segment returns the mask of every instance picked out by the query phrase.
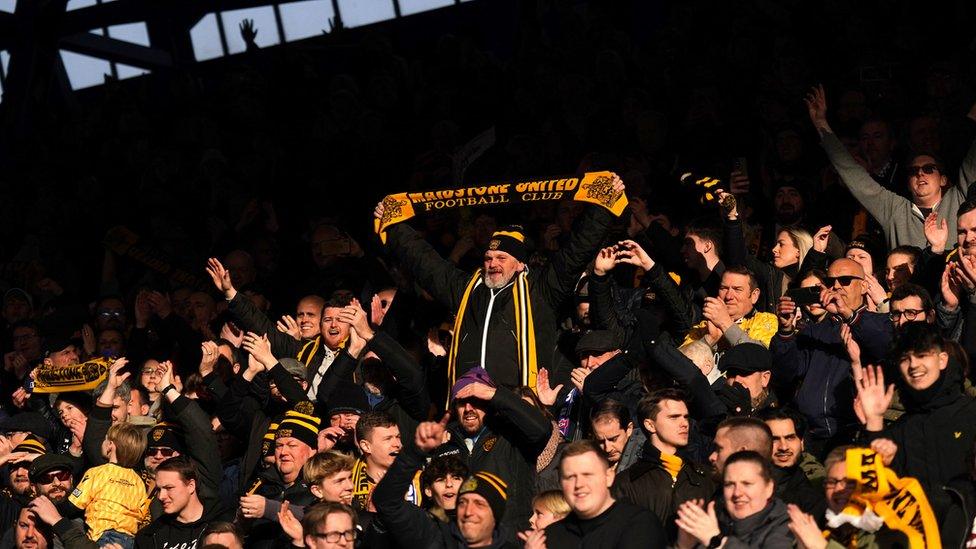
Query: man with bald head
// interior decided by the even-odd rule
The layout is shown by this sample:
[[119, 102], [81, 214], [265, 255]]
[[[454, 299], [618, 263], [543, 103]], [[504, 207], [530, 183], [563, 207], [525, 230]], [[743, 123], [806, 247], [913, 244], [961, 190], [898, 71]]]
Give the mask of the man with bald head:
[[844, 340], [852, 340], [859, 345], [861, 364], [874, 364], [883, 359], [892, 340], [894, 328], [888, 315], [867, 311], [865, 296], [866, 290], [863, 267], [847, 258], [831, 262], [821, 295], [821, 304], [828, 312], [828, 318], [822, 322], [808, 324], [797, 330], [799, 311], [792, 299], [786, 296], [780, 298], [778, 308], [779, 330], [769, 347], [773, 357], [773, 376], [777, 384], [798, 387], [794, 399], [794, 406], [811, 422], [804, 441], [808, 451], [822, 459], [828, 450], [852, 435], [857, 426], [852, 407], [855, 389], [851, 379], [851, 360]]

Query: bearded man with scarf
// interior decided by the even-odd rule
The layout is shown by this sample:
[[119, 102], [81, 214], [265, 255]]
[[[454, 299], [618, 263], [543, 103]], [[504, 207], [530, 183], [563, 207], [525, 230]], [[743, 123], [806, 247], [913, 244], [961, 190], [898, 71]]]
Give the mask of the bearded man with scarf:
[[963, 393], [963, 368], [955, 358], [949, 355], [946, 343], [936, 327], [927, 323], [908, 323], [894, 341], [889, 357], [891, 370], [900, 373], [896, 378], [900, 396], [907, 413], [885, 428], [883, 415], [893, 397], [894, 385], [886, 387], [881, 367], [866, 368], [857, 380], [858, 392], [869, 439], [888, 438], [898, 446], [890, 466], [899, 476], [915, 477], [922, 485], [936, 517], [940, 519], [940, 532], [944, 547], [960, 547], [969, 529], [964, 502], [972, 497], [972, 488], [945, 489], [950, 480], [968, 473], [970, 466], [967, 459], [976, 437], [976, 401]]
[[[484, 255], [483, 267], [472, 275], [461, 270], [438, 254], [423, 236], [402, 222], [387, 228], [387, 247], [412, 275], [421, 287], [432, 295], [435, 300], [456, 313], [453, 339], [448, 354], [448, 388], [460, 376], [472, 368], [483, 367], [497, 384], [510, 389], [525, 386], [535, 388], [537, 371], [543, 367], [552, 371], [560, 353], [556, 344], [558, 325], [557, 310], [572, 295], [580, 275], [599, 248], [612, 218], [606, 209], [591, 204], [573, 231], [568, 243], [553, 255], [546, 267], [530, 272], [527, 267], [528, 249], [525, 235], [520, 226], [505, 227], [493, 234]], [[613, 175], [613, 193], [624, 192], [624, 183], [618, 176]], [[376, 219], [383, 219], [384, 207], [381, 201], [374, 212]]]

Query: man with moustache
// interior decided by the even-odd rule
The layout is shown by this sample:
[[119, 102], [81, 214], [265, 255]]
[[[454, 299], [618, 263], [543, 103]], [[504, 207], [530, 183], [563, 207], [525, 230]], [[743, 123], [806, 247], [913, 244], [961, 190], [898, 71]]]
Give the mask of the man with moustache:
[[14, 521], [22, 508], [30, 501], [32, 489], [29, 474], [29, 469], [33, 461], [45, 453], [45, 448], [41, 440], [32, 435], [27, 435], [10, 453], [0, 459], [0, 463], [7, 466], [3, 469], [8, 475], [6, 480], [7, 487], [0, 491], [0, 533], [6, 531]]
[[83, 517], [71, 519], [63, 517], [56, 507], [66, 500], [74, 485], [72, 460], [64, 456], [52, 454], [45, 454], [34, 460], [30, 467], [30, 480], [36, 497], [28, 506], [40, 522], [48, 526], [62, 546], [70, 549], [93, 548], [98, 546], [87, 537]]
[[462, 375], [452, 388], [452, 410], [456, 418], [448, 426], [449, 439], [432, 453], [432, 457], [456, 455], [473, 471], [480, 471], [499, 477], [507, 486], [505, 512], [499, 523], [512, 535], [526, 528], [531, 511], [532, 488], [535, 484], [537, 458], [552, 436], [552, 424], [534, 407], [527, 403], [514, 392], [497, 386], [484, 369], [475, 367]]
[[803, 437], [806, 423], [800, 415], [787, 409], [771, 409], [764, 412], [761, 416], [772, 433], [773, 447], [772, 462], [774, 466], [773, 475], [776, 484], [775, 495], [786, 503], [796, 504], [803, 511], [819, 517], [826, 511], [826, 504], [823, 493], [815, 489], [799, 464], [804, 454]]

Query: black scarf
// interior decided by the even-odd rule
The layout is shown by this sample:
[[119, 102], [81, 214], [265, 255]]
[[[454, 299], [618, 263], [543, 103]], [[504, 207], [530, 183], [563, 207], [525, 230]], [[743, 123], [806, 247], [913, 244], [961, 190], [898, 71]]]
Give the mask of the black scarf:
[[954, 358], [950, 357], [947, 367], [932, 386], [922, 390], [914, 389], [907, 384], [899, 373], [898, 378], [898, 384], [900, 395], [905, 405], [906, 410], [912, 412], [928, 412], [948, 405], [963, 397], [962, 388], [962, 369]]

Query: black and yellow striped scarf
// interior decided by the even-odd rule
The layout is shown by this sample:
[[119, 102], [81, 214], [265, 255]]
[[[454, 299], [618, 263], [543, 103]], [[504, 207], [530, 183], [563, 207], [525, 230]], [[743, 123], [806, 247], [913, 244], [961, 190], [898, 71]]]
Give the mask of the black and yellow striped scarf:
[[[354, 509], [361, 510], [368, 510], [372, 492], [377, 483], [368, 476], [365, 459], [359, 457], [354, 464], [352, 474], [353, 492], [351, 505]], [[410, 488], [404, 497], [405, 500], [419, 507], [422, 505], [422, 493], [420, 479], [422, 470], [418, 470], [414, 476]]]
[[[512, 288], [519, 362], [520, 380], [522, 385], [535, 389], [538, 369], [533, 314], [526, 269], [516, 275]], [[449, 388], [455, 383], [457, 375], [457, 357], [461, 335], [461, 327], [471, 293], [478, 286], [483, 283], [482, 270], [478, 268], [465, 288], [456, 315], [454, 326], [454, 335], [448, 355], [448, 364]]]

